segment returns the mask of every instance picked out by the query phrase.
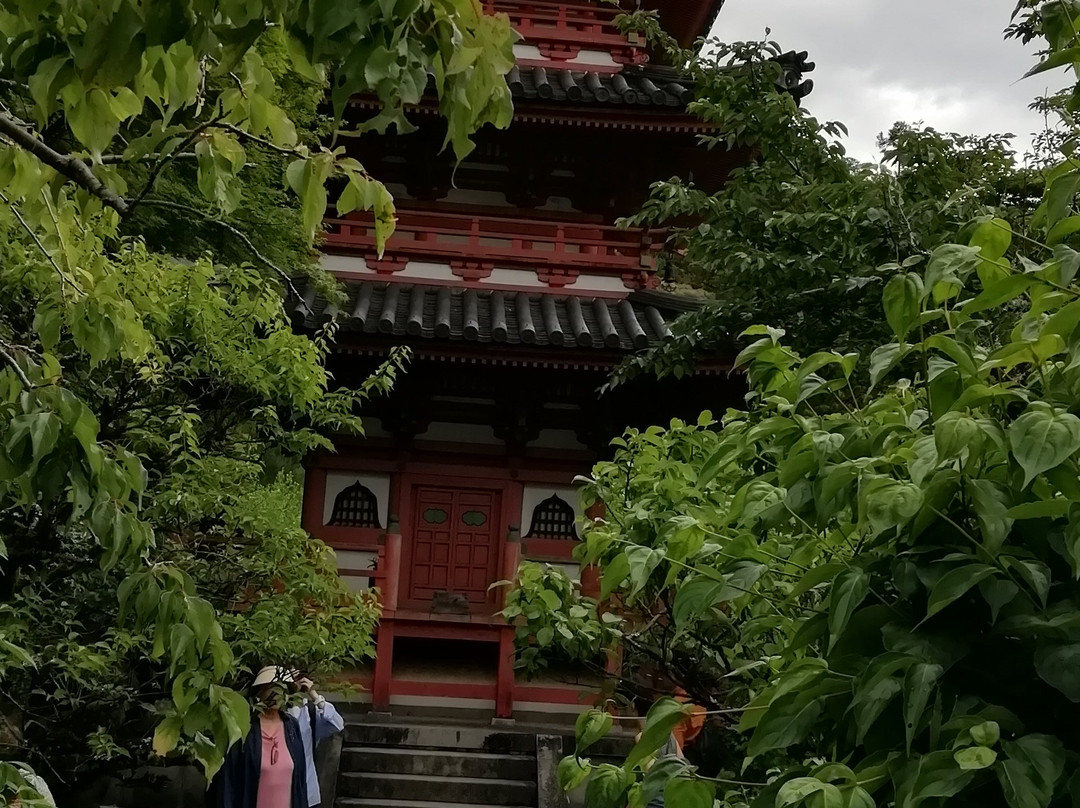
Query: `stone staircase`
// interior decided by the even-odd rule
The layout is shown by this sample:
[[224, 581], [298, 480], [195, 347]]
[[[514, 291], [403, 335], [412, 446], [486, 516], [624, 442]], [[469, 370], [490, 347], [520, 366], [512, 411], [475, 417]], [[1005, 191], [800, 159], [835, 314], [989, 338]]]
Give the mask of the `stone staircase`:
[[550, 753], [535, 731], [477, 725], [453, 725], [445, 723], [425, 723], [416, 719], [392, 720], [366, 716], [347, 723], [339, 768], [335, 808], [537, 808], [540, 804], [538, 790], [538, 748], [543, 759], [559, 752], [561, 748]]

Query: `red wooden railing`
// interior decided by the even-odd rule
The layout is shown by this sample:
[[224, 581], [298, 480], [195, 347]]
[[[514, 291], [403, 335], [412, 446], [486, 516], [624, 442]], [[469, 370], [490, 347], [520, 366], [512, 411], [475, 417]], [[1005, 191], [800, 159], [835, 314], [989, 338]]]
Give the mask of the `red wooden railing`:
[[510, 18], [512, 26], [524, 37], [525, 41], [534, 43], [538, 40], [558, 41], [588, 46], [595, 49], [606, 49], [612, 47], [627, 48], [630, 44], [626, 35], [619, 32], [612, 21], [621, 10], [616, 7], [578, 3], [554, 2], [547, 0], [484, 0], [483, 5], [486, 13], [506, 13]]
[[[399, 210], [396, 229], [386, 246], [385, 254], [396, 257], [414, 257], [430, 259], [484, 261], [510, 266], [541, 266], [582, 270], [609, 269], [617, 273], [651, 269], [663, 240], [663, 231], [503, 217]], [[326, 247], [333, 251], [372, 254], [376, 247], [373, 222], [369, 216], [326, 220]]]

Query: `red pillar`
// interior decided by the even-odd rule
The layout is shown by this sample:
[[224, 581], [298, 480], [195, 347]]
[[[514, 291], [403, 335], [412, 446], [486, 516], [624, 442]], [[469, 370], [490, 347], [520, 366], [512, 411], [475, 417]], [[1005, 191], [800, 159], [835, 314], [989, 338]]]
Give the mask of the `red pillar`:
[[[506, 626], [500, 629], [498, 667], [496, 685], [496, 718], [509, 719], [513, 716], [514, 666], [515, 659], [514, 644], [514, 635], [515, 631], [513, 626]], [[515, 581], [522, 558], [519, 527], [510, 526], [503, 561], [503, 580]], [[506, 588], [502, 592], [502, 601], [505, 605]]]
[[389, 521], [388, 532], [381, 537], [380, 542], [383, 546], [382, 561], [384, 568], [384, 574], [381, 584], [381, 598], [383, 617], [393, 617], [398, 607], [402, 549], [402, 537], [399, 531], [398, 522], [396, 516], [391, 516]]
[[392, 620], [381, 622], [377, 632], [376, 655], [372, 688], [372, 709], [376, 712], [389, 712], [390, 708], [394, 637], [394, 624]]
[[394, 619], [398, 604], [402, 541], [396, 516], [390, 516], [388, 531], [380, 540], [382, 545], [379, 564], [382, 613], [377, 634], [376, 655], [372, 688], [372, 709], [377, 712], [388, 712], [390, 708], [391, 687], [393, 675]]
[[308, 467], [305, 472], [304, 490], [302, 510], [302, 527], [310, 533], [316, 533], [323, 524], [323, 514], [327, 476], [327, 472], [324, 468]]

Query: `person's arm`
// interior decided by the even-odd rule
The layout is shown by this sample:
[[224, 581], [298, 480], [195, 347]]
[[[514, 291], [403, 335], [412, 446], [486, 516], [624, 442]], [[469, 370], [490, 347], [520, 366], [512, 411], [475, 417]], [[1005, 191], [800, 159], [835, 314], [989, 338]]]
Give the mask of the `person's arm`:
[[317, 745], [327, 738], [344, 729], [344, 720], [334, 706], [315, 690], [313, 682], [307, 678], [297, 681], [298, 685], [311, 701], [315, 708], [315, 721], [313, 747]]
[[332, 704], [318, 693], [313, 693], [313, 700], [316, 712], [315, 733], [315, 745], [344, 729], [344, 719]]

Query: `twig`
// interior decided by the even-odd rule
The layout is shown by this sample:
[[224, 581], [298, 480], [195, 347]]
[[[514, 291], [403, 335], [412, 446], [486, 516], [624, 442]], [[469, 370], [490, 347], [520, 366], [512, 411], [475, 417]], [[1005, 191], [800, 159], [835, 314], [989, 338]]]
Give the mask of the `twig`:
[[64, 176], [81, 186], [123, 216], [129, 215], [130, 207], [128, 202], [94, 175], [87, 163], [75, 156], [58, 152], [46, 144], [9, 115], [0, 112], [0, 133], [8, 138], [18, 146], [29, 152]]
[[243, 139], [252, 141], [283, 155], [290, 156], [296, 156], [301, 154], [298, 149], [278, 146], [267, 139], [253, 134], [231, 124], [225, 123], [215, 123], [212, 127], [227, 131]]
[[105, 154], [100, 156], [101, 163], [106, 165], [157, 161], [165, 159], [196, 159], [197, 155], [193, 152], [183, 152], [166, 154], [157, 153], [144, 155], [138, 157], [128, 158], [121, 154]]
[[17, 350], [16, 347], [0, 340], [0, 358], [3, 358], [13, 371], [25, 389], [30, 390], [35, 388], [10, 351]]
[[161, 173], [174, 157], [190, 146], [206, 129], [220, 121], [222, 115], [196, 126], [189, 135], [172, 151], [162, 155], [151, 170], [146, 182], [140, 192], [130, 204], [128, 213], [145, 200], [147, 196], [152, 190]]
[[194, 207], [180, 203], [152, 198], [142, 199], [142, 204], [168, 208], [185, 212], [196, 215], [208, 223], [214, 224], [226, 230], [243, 243], [256, 259], [265, 266], [280, 276], [290, 292], [300, 301], [300, 305], [307, 309], [307, 305], [303, 302], [303, 298], [293, 283], [292, 279], [286, 272], [271, 261], [258, 250], [247, 235], [233, 225], [216, 218]]
[[[32, 239], [43, 254], [59, 275], [62, 282], [68, 280], [63, 271], [57, 263], [50, 252], [46, 249], [35, 232], [31, 229], [19, 210], [6, 196], [3, 192], [0, 192], [0, 199], [9, 206], [16, 218]], [[73, 285], [79, 288], [77, 284], [72, 280]]]

